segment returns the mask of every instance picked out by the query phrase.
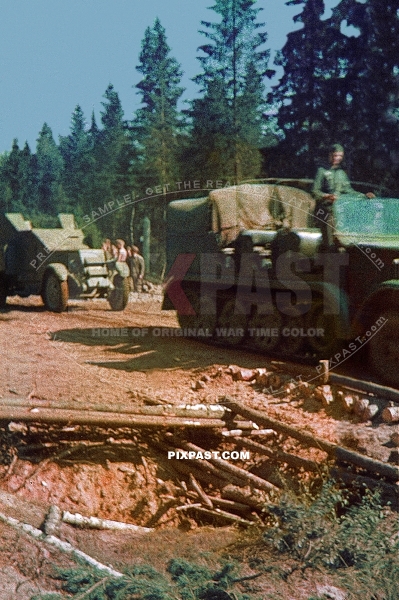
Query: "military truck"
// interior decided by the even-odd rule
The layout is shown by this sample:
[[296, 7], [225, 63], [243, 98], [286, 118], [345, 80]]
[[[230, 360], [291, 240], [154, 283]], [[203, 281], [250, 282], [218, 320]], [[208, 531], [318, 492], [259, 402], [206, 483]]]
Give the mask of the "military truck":
[[392, 385], [399, 386], [399, 199], [391, 198], [368, 199], [359, 195], [342, 195], [333, 205], [335, 220], [335, 247], [326, 249], [317, 222], [317, 212], [310, 192], [277, 183], [245, 184], [210, 192], [207, 197], [172, 201], [167, 209], [167, 258], [169, 274], [165, 283], [164, 309], [175, 309], [184, 335], [191, 335], [203, 340], [210, 339], [235, 347], [242, 344], [253, 349], [285, 357], [329, 360], [334, 367], [360, 351], [367, 350], [371, 366], [381, 379]]
[[107, 298], [112, 310], [123, 310], [128, 302], [129, 289], [128, 282], [129, 270], [126, 264], [107, 259], [103, 250], [90, 248], [84, 241], [84, 232], [75, 226], [74, 216], [69, 214], [58, 214], [60, 227], [47, 229], [35, 228], [21, 214], [15, 213], [0, 214], [0, 306], [4, 307], [8, 296], [27, 297], [31, 295], [41, 295], [45, 306], [50, 311], [61, 312], [67, 309], [68, 298], [93, 298], [100, 297]]

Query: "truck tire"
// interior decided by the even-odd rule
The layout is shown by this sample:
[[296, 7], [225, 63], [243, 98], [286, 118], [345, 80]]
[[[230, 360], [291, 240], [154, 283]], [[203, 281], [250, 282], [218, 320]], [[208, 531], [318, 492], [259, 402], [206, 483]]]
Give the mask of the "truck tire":
[[334, 352], [339, 347], [339, 342], [337, 338], [337, 320], [335, 315], [326, 313], [325, 304], [321, 298], [317, 298], [313, 303], [309, 311], [305, 317], [305, 327], [308, 332], [314, 332], [307, 338], [307, 342], [312, 352], [320, 359], [329, 359]]
[[60, 280], [58, 276], [53, 272], [49, 272], [44, 277], [42, 293], [42, 299], [46, 308], [53, 312], [62, 312], [66, 310], [68, 301], [68, 282]]
[[115, 275], [114, 280], [113, 278], [114, 289], [109, 292], [108, 299], [110, 306], [113, 311], [120, 311], [124, 310], [127, 305], [129, 297], [129, 283], [128, 278], [121, 277], [120, 275]]
[[273, 352], [279, 347], [281, 340], [281, 333], [283, 321], [281, 315], [274, 305], [272, 313], [269, 313], [265, 307], [265, 312], [263, 315], [262, 310], [256, 312], [251, 318], [248, 325], [251, 341], [257, 349], [263, 352]]
[[230, 297], [225, 303], [221, 309], [218, 321], [218, 327], [220, 339], [223, 343], [232, 347], [236, 346], [242, 343], [247, 334], [248, 322], [248, 313], [244, 304], [240, 301]]
[[399, 335], [399, 313], [395, 311], [387, 311], [378, 316], [376, 321], [380, 322], [384, 318], [386, 320], [384, 325], [370, 338], [369, 347], [369, 363], [374, 372], [387, 384], [399, 387], [399, 347], [398, 343]]

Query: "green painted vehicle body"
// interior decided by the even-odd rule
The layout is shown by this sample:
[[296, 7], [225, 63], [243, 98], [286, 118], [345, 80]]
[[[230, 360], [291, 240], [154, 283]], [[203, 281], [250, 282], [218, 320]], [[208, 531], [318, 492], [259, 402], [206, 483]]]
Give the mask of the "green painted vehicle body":
[[[163, 308], [177, 310], [181, 326], [196, 331], [205, 327], [212, 338], [238, 348], [240, 344], [279, 356], [303, 358], [331, 359], [336, 349], [365, 336], [383, 338], [382, 318], [387, 313], [396, 332], [395, 314], [399, 314], [399, 198], [368, 198], [357, 195], [343, 195], [333, 203], [335, 247], [327, 251], [315, 218], [315, 203], [311, 195], [304, 190], [277, 182], [272, 184], [246, 184], [211, 192], [204, 198], [180, 200], [170, 203], [167, 213], [167, 257], [168, 269]], [[392, 364], [385, 379], [399, 386], [399, 349], [390, 363], [397, 360], [396, 378]], [[306, 332], [302, 340], [291, 340], [280, 333], [285, 331]], [[311, 339], [306, 333], [323, 331], [323, 339]], [[250, 332], [263, 331], [258, 341]], [[221, 337], [221, 332], [231, 329], [231, 336]], [[175, 265], [184, 264], [188, 265], [179, 271]], [[234, 330], [241, 331], [240, 340], [234, 334]], [[275, 330], [277, 339], [271, 339]], [[397, 334], [399, 339], [399, 316]]]
[[116, 275], [124, 279], [128, 277], [127, 266], [119, 267], [119, 263], [107, 260], [103, 249], [91, 249], [85, 242], [85, 233], [80, 229], [76, 228], [73, 215], [59, 214], [60, 228], [33, 228], [30, 222], [24, 219], [21, 214], [9, 213], [0, 216], [0, 280], [2, 300], [3, 305], [7, 296], [27, 297], [31, 295], [42, 295], [45, 305], [48, 294], [45, 288], [52, 281], [52, 295], [57, 294], [57, 281], [60, 289], [60, 294], [69, 298], [84, 298], [107, 297], [115, 291], [114, 279]]

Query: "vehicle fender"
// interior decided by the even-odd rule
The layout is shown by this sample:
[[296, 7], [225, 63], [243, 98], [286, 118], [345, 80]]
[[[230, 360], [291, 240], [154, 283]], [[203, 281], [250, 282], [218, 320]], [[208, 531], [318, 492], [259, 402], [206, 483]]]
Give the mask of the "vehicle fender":
[[68, 279], [68, 270], [66, 266], [64, 264], [60, 263], [51, 263], [46, 269], [44, 275], [43, 280], [49, 272], [53, 273], [57, 276], [60, 281], [67, 281]]
[[356, 322], [360, 324], [364, 327], [367, 327], [373, 323], [373, 320], [383, 312], [391, 310], [395, 310], [399, 313], [399, 280], [388, 280], [379, 285], [365, 300], [359, 309], [356, 315]]
[[128, 266], [126, 262], [116, 262], [115, 264], [115, 268], [118, 274], [123, 278], [129, 277], [130, 275], [130, 271]]

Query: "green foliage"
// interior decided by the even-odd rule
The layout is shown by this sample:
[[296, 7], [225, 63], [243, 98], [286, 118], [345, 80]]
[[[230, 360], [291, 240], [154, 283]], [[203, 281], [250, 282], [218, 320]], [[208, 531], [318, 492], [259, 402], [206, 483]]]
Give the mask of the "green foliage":
[[[142, 600], [249, 600], [248, 596], [236, 592], [231, 596], [229, 592], [234, 585], [235, 566], [229, 563], [224, 565], [219, 571], [214, 572], [205, 566], [193, 564], [183, 559], [174, 558], [168, 563], [166, 575], [161, 573], [149, 565], [140, 565], [130, 568], [123, 577], [119, 578], [108, 577], [98, 571], [90, 570], [82, 566], [76, 569], [66, 569], [58, 571], [57, 578], [64, 582], [63, 590], [71, 594], [83, 594], [87, 600], [128, 600], [133, 597]], [[35, 596], [32, 600], [56, 600], [62, 596], [52, 595]]]
[[258, 31], [265, 23], [257, 23], [257, 16], [261, 9], [254, 7], [254, 0], [217, 0], [212, 9], [222, 18], [219, 23], [201, 22], [205, 29], [201, 31], [210, 42], [199, 49], [205, 54], [198, 58], [204, 71], [193, 79], [201, 86], [202, 97], [192, 101], [190, 114], [193, 123], [191, 151], [194, 157], [191, 168], [194, 173], [203, 173], [205, 178], [213, 178], [238, 180], [254, 177], [260, 174], [261, 162], [259, 150], [261, 146], [265, 127], [264, 111], [266, 107], [264, 95], [264, 76], [272, 74], [268, 69], [269, 51], [263, 47], [267, 39], [267, 33]]
[[327, 484], [317, 498], [309, 502], [301, 503], [286, 496], [278, 505], [268, 509], [273, 516], [274, 522], [264, 535], [266, 545], [295, 560], [303, 567], [324, 568], [340, 572], [348, 589], [359, 590], [359, 586], [363, 586], [373, 600], [394, 598], [394, 595], [372, 596], [378, 591], [389, 588], [399, 575], [399, 543], [396, 518], [387, 519], [387, 510], [381, 507], [378, 493], [367, 493], [358, 504], [348, 506], [348, 500], [343, 492], [335, 489], [333, 485]]
[[279, 173], [286, 176], [314, 176], [316, 162], [327, 155], [327, 147], [333, 142], [339, 141], [345, 146], [348, 169], [352, 179], [380, 183], [394, 187], [398, 172], [399, 124], [397, 113], [399, 103], [398, 86], [399, 58], [399, 16], [396, 2], [383, 0], [370, 0], [360, 3], [355, 0], [342, 0], [335, 6], [329, 19], [324, 18], [325, 1], [321, 0], [290, 0], [286, 4], [302, 5], [302, 12], [294, 17], [294, 21], [303, 24], [301, 28], [288, 34], [286, 44], [276, 58], [276, 64], [284, 69], [283, 76], [271, 95], [271, 99], [280, 103], [278, 122], [285, 135], [281, 150], [289, 161], [291, 172]]
[[54, 140], [51, 128], [45, 122], [38, 136], [36, 151], [36, 167], [37, 205], [39, 210], [44, 213], [56, 215], [62, 202], [63, 193], [61, 184], [61, 180], [63, 165], [63, 160], [59, 150]]

